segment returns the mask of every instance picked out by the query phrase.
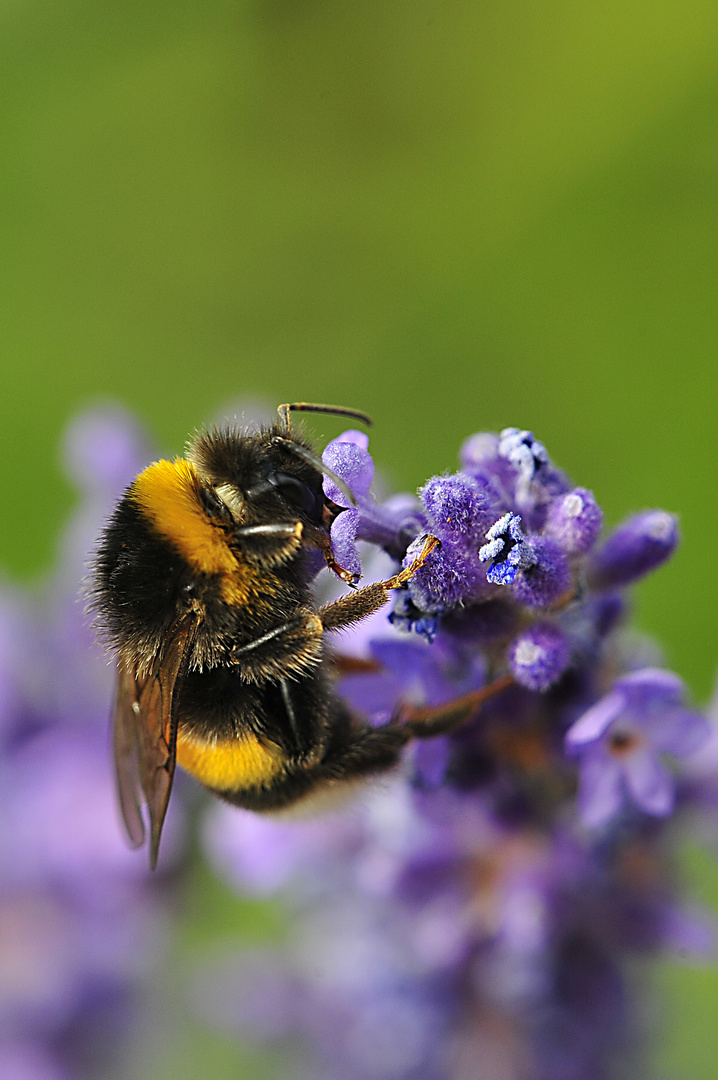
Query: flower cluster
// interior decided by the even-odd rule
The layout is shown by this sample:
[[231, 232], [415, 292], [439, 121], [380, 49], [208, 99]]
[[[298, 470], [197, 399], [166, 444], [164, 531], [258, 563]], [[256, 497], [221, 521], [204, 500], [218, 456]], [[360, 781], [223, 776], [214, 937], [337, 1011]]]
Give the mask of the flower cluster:
[[[250, 1039], [279, 1040], [287, 1049], [286, 1080], [599, 1080], [633, 1072], [641, 1010], [635, 1008], [630, 959], [667, 947], [705, 952], [712, 928], [682, 908], [669, 872], [667, 821], [687, 807], [716, 808], [716, 745], [705, 717], [686, 706], [683, 683], [624, 632], [628, 587], [669, 558], [678, 543], [676, 520], [661, 510], [639, 513], [603, 537], [601, 510], [590, 490], [572, 485], [531, 432], [515, 429], [474, 436], [463, 445], [459, 472], [430, 478], [417, 496], [372, 497], [373, 464], [366, 435], [348, 431], [325, 448], [325, 463], [354, 493], [354, 502], [328, 477], [324, 489], [341, 510], [332, 524], [333, 553], [344, 567], [368, 580], [386, 578], [411, 561], [429, 532], [442, 542], [387, 611], [378, 611], [337, 641], [338, 650], [366, 661], [337, 681], [337, 692], [374, 724], [456, 717], [443, 734], [413, 742], [400, 769], [333, 814], [306, 821], [277, 821], [207, 801], [200, 848], [231, 887], [260, 896], [281, 895], [292, 917], [287, 940], [270, 948], [232, 946], [199, 964], [189, 994], [202, 1021]], [[125, 849], [110, 784], [106, 725], [112, 673], [92, 640], [76, 596], [86, 557], [103, 518], [122, 487], [148, 460], [140, 435], [125, 414], [103, 409], [80, 418], [68, 433], [64, 461], [81, 490], [80, 506], [62, 537], [56, 573], [40, 590], [0, 589], [0, 1075], [26, 1080], [79, 1080], [104, 1074], [128, 1030], [142, 982], [163, 944], [157, 886], [147, 881], [144, 860]], [[172, 859], [172, 819], [162, 849]]]
[[64, 451], [67, 470], [81, 489], [81, 504], [62, 537], [57, 567], [51, 579], [35, 590], [5, 587], [0, 592], [0, 772], [3, 794], [0, 803], [0, 1075], [17, 1080], [66, 1080], [104, 1075], [130, 1031], [136, 992], [156, 957], [162, 935], [156, 888], [148, 884], [145, 864], [124, 844], [114, 800], [108, 751], [107, 723], [113, 676], [100, 650], [94, 648], [78, 594], [85, 559], [104, 516], [121, 489], [144, 462], [146, 451], [131, 419], [116, 410], [99, 410], [80, 418], [69, 430]]
[[385, 1080], [466, 1080], [477, 1075], [507, 1080], [597, 1080], [633, 1069], [638, 1020], [627, 972], [629, 958], [669, 946], [700, 950], [710, 939], [709, 929], [680, 908], [666, 868], [664, 822], [697, 791], [679, 770], [710, 735], [706, 718], [687, 707], [681, 679], [657, 667], [621, 628], [627, 609], [626, 588], [669, 558], [679, 541], [676, 520], [660, 510], [637, 514], [602, 539], [602, 512], [592, 492], [571, 483], [531, 432], [510, 428], [498, 434], [476, 434], [463, 445], [459, 472], [430, 478], [415, 498], [401, 494], [379, 504], [370, 495], [373, 467], [365, 436], [350, 431], [326, 447], [325, 462], [355, 491], [356, 507], [327, 479], [326, 493], [345, 509], [331, 527], [335, 554], [343, 565], [370, 578], [387, 576], [400, 559], [407, 567], [430, 533], [442, 542], [386, 612], [378, 612], [340, 640], [338, 649], [372, 662], [339, 682], [338, 689], [355, 710], [382, 724], [409, 716], [431, 719], [458, 701], [470, 704], [453, 732], [415, 742], [400, 774], [377, 784], [344, 813], [312, 822], [282, 823], [214, 805], [204, 823], [205, 851], [218, 870], [235, 888], [285, 896], [294, 914], [294, 931], [287, 948], [224, 956], [221, 965], [197, 972], [196, 1008], [228, 1030], [293, 1041], [291, 1076]]

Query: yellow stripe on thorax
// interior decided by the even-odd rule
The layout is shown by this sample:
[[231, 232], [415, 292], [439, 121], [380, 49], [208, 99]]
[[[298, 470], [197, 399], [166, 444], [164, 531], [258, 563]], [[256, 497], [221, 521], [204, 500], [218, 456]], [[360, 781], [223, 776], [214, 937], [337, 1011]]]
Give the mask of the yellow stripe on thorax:
[[193, 736], [184, 735], [179, 731], [177, 746], [177, 763], [208, 787], [221, 791], [227, 791], [257, 787], [268, 782], [282, 770], [284, 758], [281, 749], [273, 744], [260, 741], [255, 735], [250, 734], [230, 740], [203, 740]]
[[170, 541], [192, 568], [203, 573], [220, 576], [223, 599], [228, 603], [243, 604], [248, 600], [255, 576], [247, 565], [238, 562], [228, 545], [222, 529], [212, 524], [204, 511], [200, 499], [201, 482], [193, 465], [185, 459], [179, 458], [173, 461], [161, 460], [154, 463], [137, 476], [130, 490], [130, 496], [138, 505], [155, 530]]

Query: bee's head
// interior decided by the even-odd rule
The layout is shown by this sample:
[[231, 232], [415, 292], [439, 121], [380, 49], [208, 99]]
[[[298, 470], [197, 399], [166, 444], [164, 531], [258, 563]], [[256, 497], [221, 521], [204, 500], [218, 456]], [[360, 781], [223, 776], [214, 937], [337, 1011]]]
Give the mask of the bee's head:
[[197, 470], [203, 482], [211, 486], [228, 508], [238, 524], [256, 524], [292, 519], [319, 526], [324, 523], [324, 511], [327, 501], [322, 485], [322, 474], [326, 469], [307, 443], [293, 435], [288, 437], [278, 424], [255, 432], [244, 433], [230, 426], [212, 429], [199, 433], [190, 444], [187, 456]]

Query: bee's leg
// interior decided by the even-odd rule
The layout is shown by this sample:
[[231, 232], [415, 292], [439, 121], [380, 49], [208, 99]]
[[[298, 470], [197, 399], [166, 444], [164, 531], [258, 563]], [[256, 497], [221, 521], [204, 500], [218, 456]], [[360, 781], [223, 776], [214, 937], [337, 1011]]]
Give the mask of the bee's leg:
[[398, 763], [403, 747], [414, 738], [427, 738], [450, 732], [472, 719], [486, 701], [512, 684], [511, 676], [500, 678], [483, 688], [438, 708], [406, 708], [390, 723], [376, 727], [342, 709], [341, 718], [343, 722], [335, 722], [332, 740], [326, 748], [322, 759], [312, 770], [310, 775], [316, 780], [335, 782], [378, 773], [391, 768]]
[[382, 670], [382, 665], [377, 661], [355, 657], [340, 653], [333, 652], [327, 657], [327, 662], [339, 677], [358, 674], [367, 674], [376, 673]]
[[386, 581], [370, 584], [350, 593], [319, 609], [317, 613], [326, 631], [348, 626], [382, 607], [389, 600], [389, 591], [404, 586], [424, 563], [428, 557], [441, 543], [436, 537], [429, 535], [426, 539], [422, 550], [410, 565]]
[[305, 527], [304, 536], [305, 540], [317, 547], [321, 552], [328, 568], [345, 583], [353, 587], [358, 580], [358, 576], [343, 568], [337, 561], [333, 553], [329, 533], [315, 526], [310, 525]]
[[442, 705], [430, 707], [400, 706], [398, 713], [392, 723], [407, 731], [413, 738], [429, 738], [451, 732], [472, 720], [486, 702], [513, 684], [513, 678], [508, 674], [496, 679], [482, 688], [464, 695]]
[[281, 565], [291, 559], [297, 552], [301, 544], [304, 528], [302, 522], [297, 522], [238, 527], [234, 533], [230, 542], [231, 548], [241, 553], [242, 559], [268, 569]]
[[351, 723], [335, 734], [332, 744], [326, 748], [322, 761], [314, 767], [314, 774], [319, 779], [334, 782], [370, 776], [390, 769], [399, 762], [402, 749], [411, 740], [411, 731], [394, 724], [375, 727], [352, 716]]
[[304, 674], [320, 663], [323, 657], [323, 625], [315, 612], [308, 611], [250, 642], [234, 646], [229, 658], [230, 663], [237, 665], [242, 678], [248, 682], [261, 682]]

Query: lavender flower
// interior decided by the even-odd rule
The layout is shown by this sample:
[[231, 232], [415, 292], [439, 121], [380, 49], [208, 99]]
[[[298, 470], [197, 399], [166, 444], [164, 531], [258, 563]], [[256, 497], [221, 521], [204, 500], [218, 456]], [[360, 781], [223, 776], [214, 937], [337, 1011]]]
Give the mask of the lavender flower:
[[[227, 1030], [294, 1042], [290, 1075], [328, 1080], [465, 1080], [480, 1074], [510, 1080], [599, 1080], [633, 1073], [640, 1020], [628, 976], [629, 960], [669, 948], [704, 948], [711, 935], [683, 910], [664, 864], [662, 823], [685, 805], [705, 803], [705, 778], [698, 784], [679, 768], [709, 736], [707, 720], [684, 705], [684, 684], [670, 672], [648, 667], [620, 630], [628, 608], [624, 587], [668, 557], [678, 541], [674, 519], [658, 511], [631, 519], [598, 547], [603, 514], [592, 492], [572, 485], [531, 432], [513, 428], [473, 436], [463, 444], [460, 472], [432, 477], [411, 497], [377, 505], [369, 492], [372, 470], [366, 441], [350, 431], [327, 447], [324, 460], [356, 491], [354, 508], [326, 480], [324, 489], [343, 509], [332, 526], [335, 548], [355, 568], [362, 554], [369, 579], [388, 575], [375, 550], [407, 566], [430, 531], [442, 544], [394, 601], [387, 623], [382, 612], [341, 639], [340, 650], [370, 660], [373, 670], [340, 678], [337, 688], [354, 709], [378, 724], [447, 715], [460, 702], [472, 703], [456, 730], [412, 745], [401, 770], [332, 818], [311, 822], [270, 822], [220, 806], [209, 807], [202, 835], [213, 865], [233, 887], [283, 897], [294, 919], [287, 948], [237, 954], [200, 970], [192, 992], [197, 1010]], [[214, 972], [246, 1006], [218, 1019]], [[259, 1019], [254, 986], [272, 987], [271, 1025]]]

